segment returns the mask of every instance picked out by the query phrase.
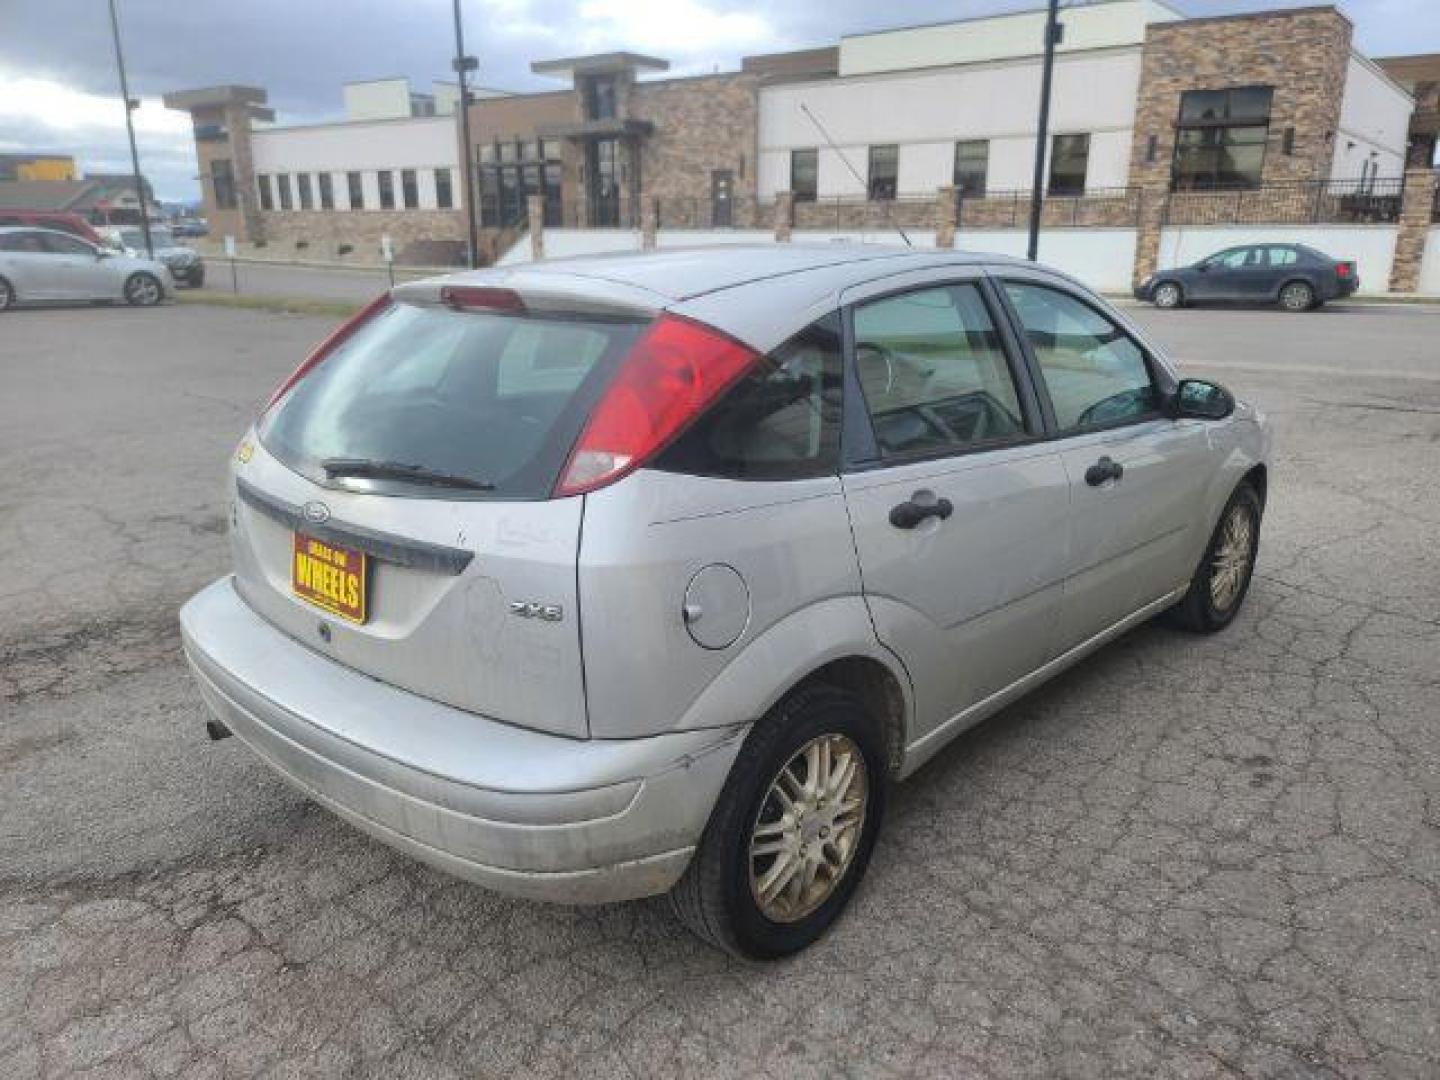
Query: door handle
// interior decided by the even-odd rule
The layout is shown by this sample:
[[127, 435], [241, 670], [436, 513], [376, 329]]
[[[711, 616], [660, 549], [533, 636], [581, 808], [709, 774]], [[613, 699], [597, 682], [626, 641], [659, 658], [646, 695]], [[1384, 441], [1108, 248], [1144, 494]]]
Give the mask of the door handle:
[[928, 518], [948, 519], [952, 515], [954, 508], [950, 500], [942, 497], [937, 499], [929, 492], [917, 491], [910, 500], [895, 505], [889, 512], [889, 521], [895, 527], [908, 530], [916, 527]]
[[1086, 483], [1093, 487], [1098, 487], [1110, 480], [1121, 480], [1124, 471], [1123, 466], [1108, 456], [1102, 456], [1097, 462], [1089, 467], [1084, 474]]

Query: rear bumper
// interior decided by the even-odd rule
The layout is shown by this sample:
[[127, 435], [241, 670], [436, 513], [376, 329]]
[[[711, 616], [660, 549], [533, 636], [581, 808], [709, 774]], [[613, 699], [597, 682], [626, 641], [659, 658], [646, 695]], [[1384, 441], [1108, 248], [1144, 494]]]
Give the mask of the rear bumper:
[[248, 607], [226, 577], [195, 596], [180, 612], [183, 645], [207, 705], [248, 747], [299, 790], [381, 841], [450, 873], [510, 895], [568, 903], [602, 903], [664, 892], [679, 879], [690, 859], [743, 739], [744, 728], [674, 733], [633, 740], [575, 740], [521, 729], [424, 699], [344, 667], [273, 628]]

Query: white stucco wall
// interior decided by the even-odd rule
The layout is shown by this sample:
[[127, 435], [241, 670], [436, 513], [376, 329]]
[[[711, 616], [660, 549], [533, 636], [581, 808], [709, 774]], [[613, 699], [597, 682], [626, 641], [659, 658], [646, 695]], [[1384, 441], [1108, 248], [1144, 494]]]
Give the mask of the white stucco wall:
[[400, 78], [364, 81], [344, 84], [343, 91], [346, 116], [351, 120], [369, 120], [406, 117], [410, 115], [410, 91], [408, 79]]
[[1418, 290], [1422, 295], [1440, 296], [1440, 227], [1434, 227], [1429, 230], [1424, 251]]
[[1353, 53], [1349, 59], [1341, 107], [1340, 127], [1335, 136], [1331, 175], [1333, 179], [1356, 179], [1361, 177], [1364, 164], [1373, 158], [1379, 170], [1374, 174], [1381, 178], [1399, 178], [1402, 174], [1409, 122], [1414, 105], [1413, 98], [1367, 59]]
[[[346, 172], [361, 171], [366, 208], [379, 209], [378, 170], [394, 171], [396, 206], [403, 205], [399, 170], [416, 169], [420, 209], [434, 209], [437, 205], [433, 169], [451, 168], [452, 198], [459, 207], [464, 186], [459, 177], [458, 131], [454, 117], [437, 117], [345, 123], [256, 130], [252, 136], [253, 167], [257, 176], [331, 172], [336, 209], [361, 209], [349, 206]], [[318, 181], [312, 180], [312, 187], [318, 203]]]
[[[762, 87], [759, 103], [759, 192], [763, 199], [788, 188], [791, 149], [818, 148], [819, 196], [860, 196], [864, 191], [799, 106], [811, 109], [862, 177], [868, 176], [868, 147], [891, 142], [900, 145], [899, 188], [902, 194], [928, 194], [953, 180], [954, 142], [964, 139], [990, 139], [987, 186], [993, 191], [1028, 188], [1032, 180], [1034, 136], [1039, 97], [1040, 61], [1033, 58], [945, 69], [882, 74]], [[1065, 55], [1056, 60], [1051, 132], [1092, 134], [1087, 179], [1088, 187], [1123, 186], [1128, 178], [1131, 135], [1141, 64], [1140, 48]]]
[[1382, 294], [1387, 291], [1397, 231], [1394, 225], [1319, 225], [1300, 227], [1274, 226], [1232, 226], [1169, 228], [1161, 231], [1158, 264], [1162, 268], [1191, 264], [1206, 256], [1232, 246], [1268, 242], [1305, 244], [1337, 259], [1354, 260], [1357, 264], [1362, 294]]
[[[841, 76], [969, 63], [1036, 55], [1043, 50], [1045, 14], [1042, 10], [842, 37], [840, 44], [839, 69]], [[1056, 51], [1061, 54], [1090, 49], [1142, 44], [1147, 23], [1176, 20], [1182, 16], [1156, 0], [1114, 0], [1086, 7], [1070, 6], [1060, 12], [1065, 36]]]
[[[1041, 230], [1038, 257], [1040, 262], [1071, 275], [1097, 291], [1129, 292], [1136, 248], [1136, 230], [1132, 228], [1077, 228]], [[962, 229], [956, 233], [955, 246], [959, 250], [1000, 254], [1023, 258], [1026, 254], [1029, 233], [1023, 229]]]

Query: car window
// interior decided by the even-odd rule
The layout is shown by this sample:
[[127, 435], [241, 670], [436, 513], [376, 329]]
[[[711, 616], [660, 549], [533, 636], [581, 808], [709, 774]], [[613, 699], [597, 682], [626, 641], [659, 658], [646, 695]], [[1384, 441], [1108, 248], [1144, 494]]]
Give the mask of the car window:
[[975, 285], [928, 287], [859, 305], [854, 314], [855, 365], [881, 457], [941, 452], [1013, 437], [1025, 431], [1016, 388], [995, 326]]
[[842, 353], [839, 315], [833, 313], [812, 324], [770, 354], [702, 416], [656, 460], [656, 467], [667, 471], [742, 479], [799, 479], [838, 472], [842, 407]]
[[60, 255], [94, 255], [94, 249], [87, 243], [71, 236], [54, 233], [47, 233], [43, 235], [45, 245], [49, 252]]
[[1252, 252], [1251, 248], [1238, 248], [1217, 254], [1208, 260], [1208, 264], [1214, 268], [1235, 269], [1243, 267], [1249, 260]]
[[1005, 287], [1034, 353], [1055, 412], [1058, 428], [1067, 431], [1116, 423], [1152, 414], [1158, 407], [1158, 397], [1142, 350], [1124, 331], [1090, 305], [1065, 292], [1044, 286], [1009, 281]]
[[1293, 248], [1283, 247], [1271, 247], [1266, 249], [1268, 256], [1268, 264], [1273, 267], [1288, 266], [1296, 264], [1298, 260], [1297, 252]]
[[40, 234], [31, 232], [21, 232], [3, 235], [0, 239], [0, 250], [25, 253], [44, 253], [46, 249]]

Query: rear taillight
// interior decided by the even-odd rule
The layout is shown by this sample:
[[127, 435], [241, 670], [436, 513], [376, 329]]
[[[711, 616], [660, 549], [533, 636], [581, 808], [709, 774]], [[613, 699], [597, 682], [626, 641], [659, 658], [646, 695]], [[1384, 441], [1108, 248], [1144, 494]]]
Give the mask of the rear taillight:
[[377, 297], [349, 319], [343, 323], [317, 345], [294, 371], [280, 385], [271, 396], [262, 412], [268, 412], [295, 385], [342, 344], [363, 324], [390, 304], [390, 295], [386, 293]]
[[657, 319], [633, 345], [592, 413], [570, 456], [555, 493], [559, 496], [578, 495], [608, 484], [641, 465], [685, 427], [759, 359], [759, 354], [715, 329], [681, 317], [666, 314]]
[[1337, 277], [1341, 279], [1346, 279], [1352, 276], [1355, 268], [1353, 262], [1338, 262], [1336, 266]]

